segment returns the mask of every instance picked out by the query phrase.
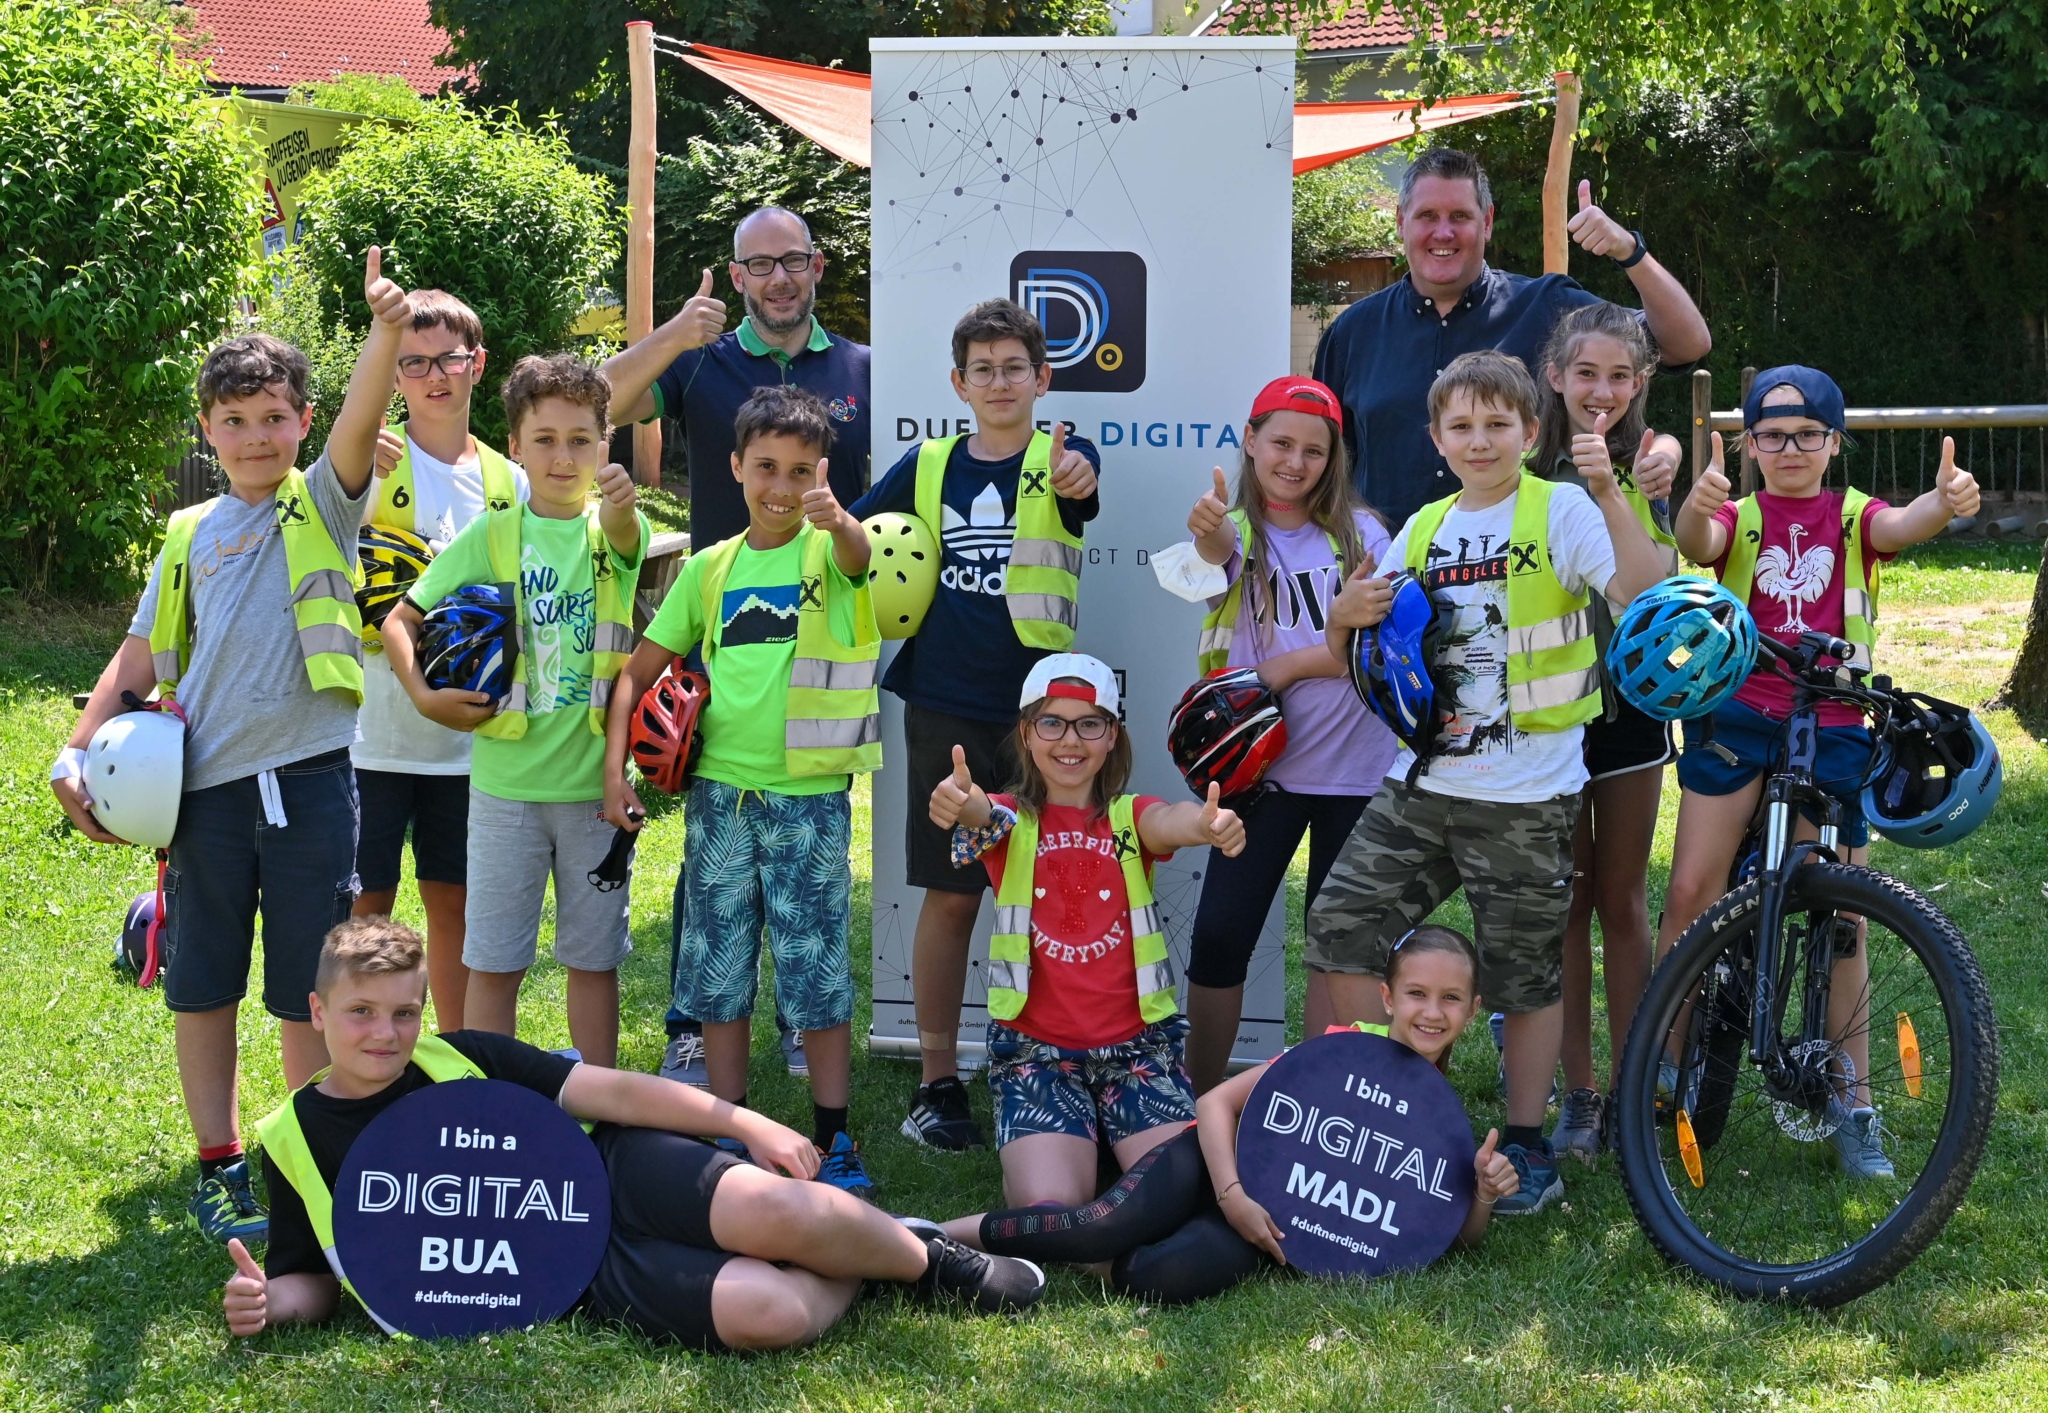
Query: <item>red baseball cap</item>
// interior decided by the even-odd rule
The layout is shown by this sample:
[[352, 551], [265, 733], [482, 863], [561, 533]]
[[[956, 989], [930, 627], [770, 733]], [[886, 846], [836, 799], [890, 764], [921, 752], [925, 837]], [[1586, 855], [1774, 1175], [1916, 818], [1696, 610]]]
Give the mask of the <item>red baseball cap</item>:
[[1270, 381], [1258, 394], [1249, 415], [1252, 420], [1275, 411], [1293, 411], [1328, 419], [1341, 431], [1341, 404], [1332, 390], [1322, 382], [1308, 377], [1287, 376]]

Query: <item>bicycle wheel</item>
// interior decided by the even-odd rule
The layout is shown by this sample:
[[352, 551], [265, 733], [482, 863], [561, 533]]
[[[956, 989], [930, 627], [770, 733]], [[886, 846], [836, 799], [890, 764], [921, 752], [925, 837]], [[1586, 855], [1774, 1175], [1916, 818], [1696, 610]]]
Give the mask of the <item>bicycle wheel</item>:
[[[1772, 1087], [1747, 1052], [1761, 884], [1753, 880], [1725, 896], [1689, 927], [1650, 982], [1630, 1034], [1617, 1087], [1620, 1153], [1626, 1192], [1643, 1230], [1666, 1258], [1739, 1295], [1827, 1306], [1851, 1300], [1892, 1278], [1936, 1239], [1966, 1193], [1982, 1154], [1996, 1098], [1999, 1058], [1991, 1002], [1978, 965], [1955, 926], [1928, 900], [1899, 882], [1866, 868], [1815, 863], [1796, 870], [1786, 898], [1779, 1028], [1789, 1050], [1799, 1042], [1803, 971], [1809, 945], [1837, 946], [1854, 936], [1850, 916], [1866, 919], [1867, 982], [1843, 997], [1821, 1043], [1804, 1056], [1821, 1076], [1801, 1094]], [[1894, 1177], [1857, 1180], [1845, 1175], [1831, 1137], [1836, 1109], [1822, 1100], [1842, 1090], [1851, 1065], [1868, 1085]], [[1689, 1145], [1682, 1145], [1687, 1125], [1657, 1123], [1660, 1062], [1679, 1059], [1676, 1107], [1699, 1106]]]

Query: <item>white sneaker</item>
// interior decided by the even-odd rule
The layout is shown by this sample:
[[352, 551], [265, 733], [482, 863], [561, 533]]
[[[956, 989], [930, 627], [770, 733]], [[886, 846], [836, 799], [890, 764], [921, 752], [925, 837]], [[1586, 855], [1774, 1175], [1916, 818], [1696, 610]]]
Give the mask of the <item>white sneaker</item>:
[[672, 1040], [666, 1050], [658, 1074], [663, 1078], [694, 1087], [709, 1089], [709, 1079], [705, 1059], [704, 1041], [701, 1033], [687, 1032]]

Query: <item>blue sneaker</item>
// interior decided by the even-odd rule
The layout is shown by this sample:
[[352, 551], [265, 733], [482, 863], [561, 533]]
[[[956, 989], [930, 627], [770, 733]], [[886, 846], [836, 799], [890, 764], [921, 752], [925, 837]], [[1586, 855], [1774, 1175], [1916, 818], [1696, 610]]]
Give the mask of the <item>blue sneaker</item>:
[[779, 1028], [780, 1047], [787, 1071], [790, 1075], [807, 1079], [809, 1074], [807, 1057], [804, 1046], [804, 1034], [801, 1030], [782, 1024]]
[[820, 1148], [821, 1161], [816, 1180], [828, 1183], [867, 1201], [872, 1201], [875, 1185], [865, 1168], [857, 1143], [843, 1130], [834, 1135], [830, 1149]]
[[1885, 1133], [1876, 1111], [1871, 1108], [1849, 1109], [1837, 1098], [1829, 1101], [1828, 1116], [1837, 1122], [1832, 1137], [1846, 1175], [1859, 1180], [1889, 1179], [1895, 1177], [1895, 1170], [1883, 1147]]
[[743, 1162], [752, 1163], [750, 1151], [742, 1141], [731, 1137], [721, 1137], [711, 1140], [713, 1144]]
[[1488, 1028], [1497, 1050], [1497, 1085], [1500, 1093], [1505, 1097], [1506, 1091], [1505, 1031], [1505, 1014], [1500, 1012], [1493, 1012], [1488, 1019]]
[[240, 1239], [245, 1245], [268, 1241], [269, 1217], [254, 1196], [247, 1158], [201, 1177], [188, 1206], [188, 1219], [204, 1235], [222, 1245], [233, 1239]]
[[1500, 1150], [1515, 1168], [1521, 1184], [1516, 1192], [1500, 1198], [1495, 1207], [1495, 1216], [1518, 1216], [1538, 1214], [1553, 1198], [1562, 1199], [1565, 1190], [1555, 1152], [1548, 1140], [1544, 1140], [1539, 1149], [1531, 1150], [1519, 1144], [1508, 1144]]

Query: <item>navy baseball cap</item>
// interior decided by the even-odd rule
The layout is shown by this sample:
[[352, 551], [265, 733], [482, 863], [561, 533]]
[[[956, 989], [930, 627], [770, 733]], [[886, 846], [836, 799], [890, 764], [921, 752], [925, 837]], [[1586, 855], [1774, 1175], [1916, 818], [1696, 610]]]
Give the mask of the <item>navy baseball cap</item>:
[[[1844, 396], [1832, 378], [1819, 370], [1801, 365], [1783, 365], [1757, 374], [1743, 408], [1743, 424], [1746, 431], [1765, 417], [1802, 417], [1821, 422], [1838, 433], [1846, 431]], [[1764, 397], [1785, 384], [1796, 388], [1803, 398], [1799, 404], [1774, 404], [1767, 411], [1763, 406]]]

